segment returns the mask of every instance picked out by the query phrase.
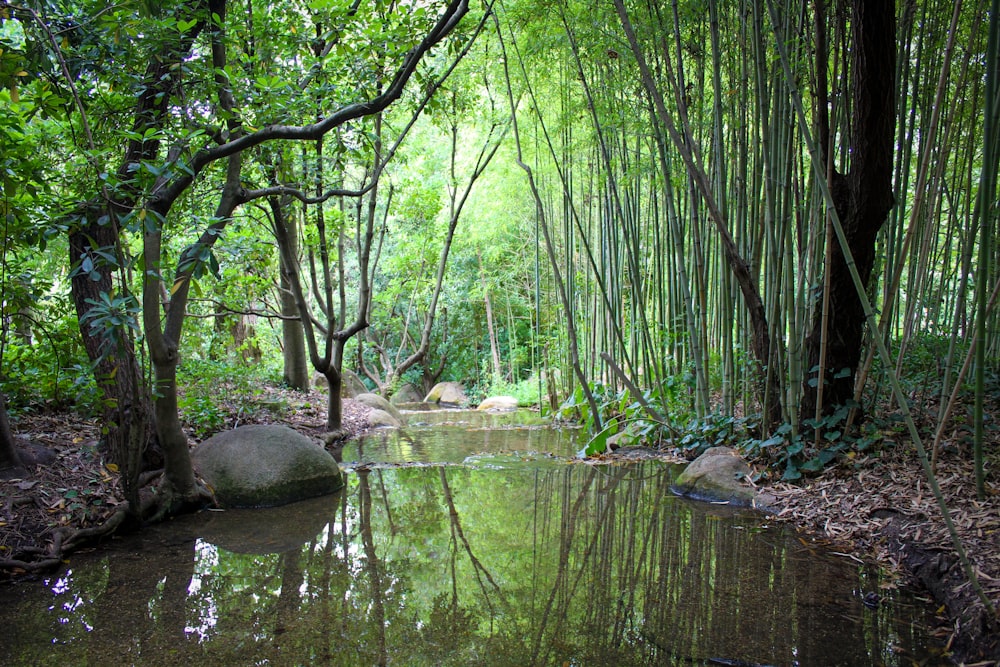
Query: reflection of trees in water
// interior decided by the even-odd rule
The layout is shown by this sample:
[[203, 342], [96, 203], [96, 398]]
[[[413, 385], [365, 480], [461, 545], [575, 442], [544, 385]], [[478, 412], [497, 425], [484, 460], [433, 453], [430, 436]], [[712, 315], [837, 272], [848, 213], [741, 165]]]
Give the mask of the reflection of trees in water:
[[[536, 542], [553, 541], [559, 550], [555, 575], [539, 584], [549, 587], [545, 605], [530, 623], [535, 628], [531, 664], [547, 664], [573, 658], [588, 662], [613, 662], [620, 664], [722, 658], [764, 662], [814, 664], [835, 659], [846, 665], [869, 662], [868, 652], [880, 653], [887, 642], [885, 630], [866, 636], [858, 616], [845, 616], [847, 609], [861, 610], [848, 579], [852, 572], [820, 560], [799, 558], [784, 538], [773, 545], [756, 534], [752, 523], [736, 527], [728, 519], [669, 496], [669, 473], [660, 467], [628, 468], [565, 470], [563, 484], [537, 484], [536, 505], [541, 515], [558, 516], [560, 522], [540, 521]], [[857, 638], [855, 643], [843, 641], [844, 636]]]
[[382, 577], [380, 571], [381, 564], [375, 549], [371, 517], [372, 504], [370, 488], [368, 482], [369, 473], [363, 470], [358, 473], [359, 486], [360, 530], [365, 557], [365, 567], [370, 587], [372, 608], [372, 619], [375, 630], [376, 647], [374, 664], [387, 665], [388, 659], [385, 631], [385, 613]]
[[503, 593], [489, 572], [474, 553], [473, 549], [465, 535], [452, 495], [447, 479], [446, 468], [442, 466], [438, 468], [443, 495], [448, 507], [450, 531], [450, 567], [452, 596], [453, 600], [452, 606], [457, 608], [458, 592], [457, 561], [460, 542], [472, 565], [477, 583], [484, 599], [489, 608], [491, 620], [495, 613], [494, 605], [491, 594], [495, 593], [498, 599], [503, 602]]
[[670, 495], [670, 471], [665, 466], [647, 463], [628, 466], [555, 465], [527, 470], [474, 470], [456, 467], [356, 471], [345, 493], [330, 501], [327, 527], [302, 548], [281, 554], [234, 554], [180, 532], [142, 555], [113, 554], [102, 574], [75, 573], [75, 595], [94, 602], [68, 613], [95, 630], [68, 637], [63, 662], [137, 661], [136, 657], [245, 662], [380, 664], [488, 664], [697, 664], [711, 657], [783, 664], [877, 664], [891, 644], [913, 634], [908, 621], [866, 611], [860, 606], [855, 571], [811, 554], [780, 531], [760, 530], [756, 520], [734, 520], [726, 509], [691, 504]]

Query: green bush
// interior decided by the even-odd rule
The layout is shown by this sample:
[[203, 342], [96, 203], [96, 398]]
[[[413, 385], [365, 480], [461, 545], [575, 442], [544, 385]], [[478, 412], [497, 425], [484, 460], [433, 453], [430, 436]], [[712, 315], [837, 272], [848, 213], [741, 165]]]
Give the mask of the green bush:
[[0, 387], [7, 396], [9, 409], [13, 411], [42, 408], [62, 409], [71, 408], [85, 415], [100, 413], [100, 393], [94, 381], [89, 361], [81, 344], [75, 316], [64, 311], [44, 326], [34, 325], [30, 343], [14, 337], [9, 338], [4, 348]]

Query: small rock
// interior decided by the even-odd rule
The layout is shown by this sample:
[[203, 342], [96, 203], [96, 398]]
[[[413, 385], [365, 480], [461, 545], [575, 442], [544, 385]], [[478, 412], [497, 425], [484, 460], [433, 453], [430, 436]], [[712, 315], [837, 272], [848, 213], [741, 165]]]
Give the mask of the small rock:
[[754, 506], [757, 491], [746, 482], [746, 478], [752, 471], [749, 465], [730, 447], [712, 447], [688, 465], [675, 482], [672, 489], [676, 494], [712, 502], [725, 502], [739, 506]]

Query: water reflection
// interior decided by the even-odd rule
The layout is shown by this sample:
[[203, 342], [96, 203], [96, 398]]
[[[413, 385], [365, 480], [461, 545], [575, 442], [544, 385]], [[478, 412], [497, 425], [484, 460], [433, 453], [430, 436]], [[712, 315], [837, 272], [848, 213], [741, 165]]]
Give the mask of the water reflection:
[[700, 665], [714, 658], [780, 665], [859, 665], [910, 664], [907, 655], [923, 656], [926, 631], [916, 622], [917, 612], [901, 599], [890, 599], [873, 612], [861, 604], [863, 593], [877, 589], [877, 581], [840, 559], [814, 554], [782, 529], [765, 526], [759, 517], [679, 500], [669, 493], [670, 467], [649, 462], [611, 468], [565, 463], [506, 469], [439, 466], [354, 471], [343, 493], [288, 508], [203, 514], [162, 525], [95, 558], [78, 557], [61, 577], [0, 589], [0, 647], [11, 664], [161, 664], [187, 661], [205, 664], [486, 665]]
[[410, 425], [403, 429], [383, 429], [348, 443], [342, 453], [343, 464], [349, 469], [359, 463], [378, 462], [409, 463], [413, 462], [464, 463], [468, 457], [486, 453], [504, 453], [518, 455], [572, 457], [580, 447], [578, 443], [580, 432], [577, 428], [551, 428], [535, 412], [524, 410], [513, 412], [482, 412], [466, 410], [438, 410], [429, 412], [405, 411]]

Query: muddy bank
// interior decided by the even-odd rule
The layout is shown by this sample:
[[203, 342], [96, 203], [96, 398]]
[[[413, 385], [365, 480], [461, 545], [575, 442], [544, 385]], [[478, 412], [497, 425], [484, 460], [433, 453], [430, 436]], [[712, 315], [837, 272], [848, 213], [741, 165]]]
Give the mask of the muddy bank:
[[[116, 466], [106, 462], [99, 446], [100, 427], [97, 421], [69, 413], [23, 415], [14, 422], [15, 438], [28, 467], [26, 476], [0, 481], [0, 580], [56, 569], [73, 549], [63, 548], [80, 531], [98, 531], [116, 516], [124, 501]], [[325, 437], [325, 393], [304, 394], [269, 388], [289, 408], [281, 413], [258, 411], [252, 420], [235, 411], [227, 427], [250, 423], [283, 423], [319, 441]], [[369, 408], [351, 399], [345, 399], [343, 407], [343, 427], [329, 449], [343, 447], [342, 442], [367, 430]], [[154, 485], [159, 476], [152, 470], [145, 478], [146, 485]], [[189, 442], [196, 444], [196, 438], [192, 435]], [[31, 453], [30, 463], [23, 454]]]

